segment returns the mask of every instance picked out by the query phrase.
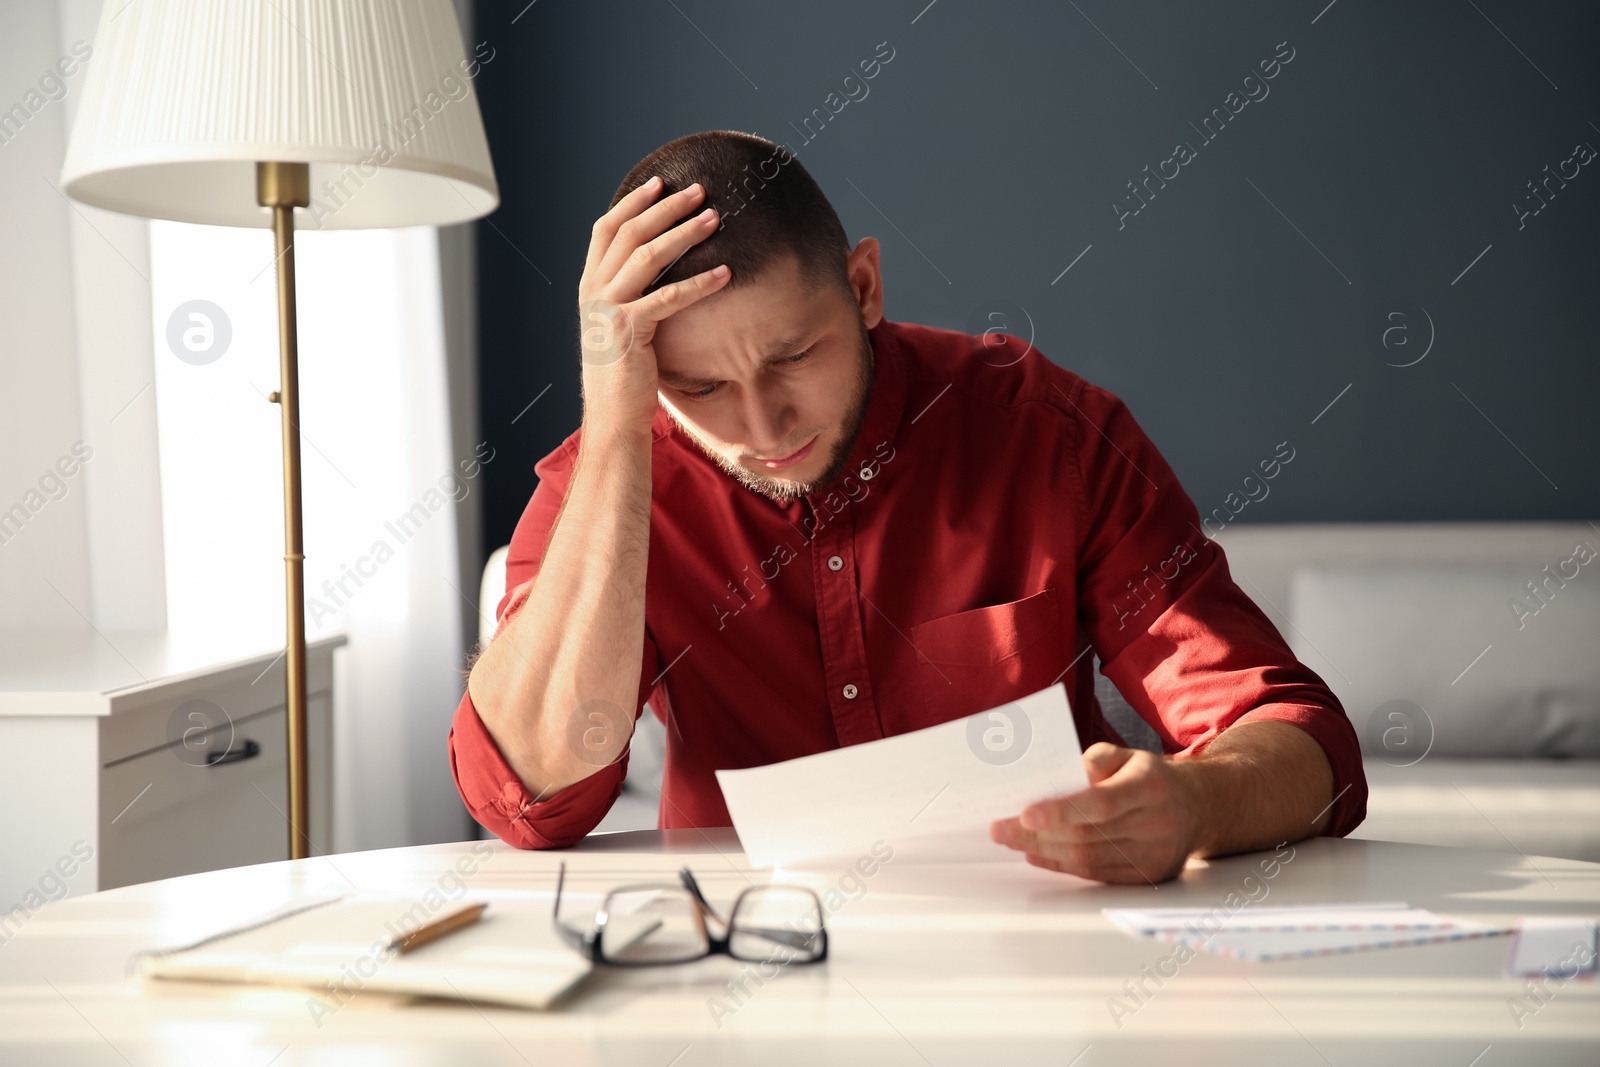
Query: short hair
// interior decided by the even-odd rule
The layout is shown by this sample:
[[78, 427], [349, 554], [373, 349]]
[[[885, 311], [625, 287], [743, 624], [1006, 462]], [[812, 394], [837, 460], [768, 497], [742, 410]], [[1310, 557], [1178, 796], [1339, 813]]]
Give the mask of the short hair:
[[787, 252], [797, 258], [804, 290], [812, 293], [830, 285], [853, 297], [845, 267], [850, 248], [842, 224], [824, 193], [788, 148], [754, 135], [726, 129], [693, 134], [665, 143], [636, 164], [620, 184], [610, 203], [614, 207], [624, 196], [658, 174], [664, 182], [656, 201], [700, 181], [706, 194], [700, 210], [710, 206], [719, 212], [721, 224], [710, 236], [692, 246], [645, 289], [647, 293], [672, 282], [686, 279], [725, 262], [732, 270], [726, 289], [754, 283]]

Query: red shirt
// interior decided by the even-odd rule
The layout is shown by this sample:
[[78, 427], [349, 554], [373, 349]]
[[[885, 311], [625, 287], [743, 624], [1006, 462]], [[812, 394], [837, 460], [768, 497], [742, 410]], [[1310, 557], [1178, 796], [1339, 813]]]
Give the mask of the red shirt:
[[[1057, 683], [1065, 684], [1081, 743], [1120, 742], [1093, 696], [1092, 646], [1107, 676], [1156, 732], [1166, 753], [1197, 753], [1235, 721], [1274, 720], [1295, 724], [1317, 740], [1330, 760], [1337, 794], [1326, 833], [1342, 837], [1364, 819], [1367, 793], [1355, 731], [1324, 680], [1296, 659], [1273, 624], [1231, 578], [1222, 549], [1201, 531], [1196, 507], [1122, 401], [1011, 339], [1002, 361], [974, 335], [886, 321], [870, 332], [877, 370], [863, 426], [844, 476], [829, 489], [778, 505], [727, 476], [659, 410], [654, 425], [646, 626], [638, 698], [668, 725], [661, 828], [730, 825], [714, 770], [762, 765], [922, 728], [995, 707]], [[485, 729], [467, 694], [455, 714], [449, 744], [457, 788], [475, 818], [506, 842], [526, 849], [566, 846], [592, 830], [619, 794], [627, 757], [536, 804]], [[535, 466], [540, 480], [511, 540], [500, 620], [520, 609], [530, 590], [577, 456], [577, 431]]]

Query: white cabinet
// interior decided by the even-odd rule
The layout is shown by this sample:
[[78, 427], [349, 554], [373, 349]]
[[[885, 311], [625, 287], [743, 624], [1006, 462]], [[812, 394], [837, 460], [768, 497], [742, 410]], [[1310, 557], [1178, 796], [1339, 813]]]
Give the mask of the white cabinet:
[[[246, 657], [222, 655], [202, 644], [183, 645], [160, 632], [0, 631], [0, 942], [13, 924], [47, 900], [182, 874], [289, 858], [284, 673], [280, 649]], [[311, 853], [324, 855], [332, 849], [332, 736], [334, 652], [346, 639], [335, 635], [312, 642], [307, 650]]]

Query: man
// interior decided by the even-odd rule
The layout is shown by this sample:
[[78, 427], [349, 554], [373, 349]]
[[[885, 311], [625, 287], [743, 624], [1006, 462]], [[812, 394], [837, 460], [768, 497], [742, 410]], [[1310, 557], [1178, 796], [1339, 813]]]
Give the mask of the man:
[[[1364, 818], [1366, 791], [1355, 735], [1337, 700], [1230, 578], [1222, 551], [1201, 532], [1196, 508], [1122, 402], [1010, 337], [999, 350], [977, 337], [885, 320], [878, 242], [866, 237], [852, 248], [823, 193], [785, 148], [726, 130], [667, 143], [633, 168], [594, 227], [580, 286], [583, 426], [535, 467], [540, 480], [512, 540], [498, 634], [476, 660], [450, 735], [453, 768], [462, 797], [478, 821], [519, 848], [567, 846], [594, 828], [620, 792], [633, 725], [645, 702], [668, 726], [661, 827], [729, 825], [714, 770], [759, 765], [935, 725], [1063, 683], [1070, 696], [1090, 789], [1037, 803], [990, 828], [991, 838], [1037, 865], [1111, 883], [1170, 879], [1189, 858], [1266, 847], [1318, 833], [1346, 834]], [[1166, 756], [1125, 748], [1093, 698], [1092, 647], [1109, 677], [1160, 737]]]

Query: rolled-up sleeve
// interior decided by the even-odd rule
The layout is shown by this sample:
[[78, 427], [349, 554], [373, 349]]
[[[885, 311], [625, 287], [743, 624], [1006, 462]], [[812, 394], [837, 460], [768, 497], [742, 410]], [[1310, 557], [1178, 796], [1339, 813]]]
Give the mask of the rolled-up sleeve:
[[1222, 548], [1202, 531], [1197, 510], [1168, 464], [1119, 398], [1086, 382], [1076, 397], [1081, 542], [1078, 577], [1080, 622], [1102, 661], [1101, 671], [1157, 733], [1167, 754], [1198, 755], [1224, 730], [1238, 722], [1281, 721], [1302, 729], [1318, 742], [1332, 767], [1335, 797], [1325, 835], [1345, 836], [1365, 819], [1368, 792], [1355, 731], [1336, 696], [1317, 674], [1298, 660], [1271, 621], [1232, 579]]
[[[452, 721], [447, 744], [452, 771], [461, 799], [475, 819], [507, 844], [526, 849], [562, 848], [581, 839], [600, 822], [620, 794], [626, 773], [628, 753], [584, 779], [545, 797], [535, 797], [509, 764], [476, 711], [469, 692], [464, 692]], [[538, 485], [514, 533], [507, 558], [507, 589], [497, 609], [497, 641], [508, 620], [523, 608], [531, 592], [576, 459], [577, 435], [571, 436], [562, 447], [537, 463]], [[651, 680], [658, 675], [657, 648], [647, 631], [642, 652], [638, 698], [634, 712], [636, 720], [651, 694]]]

